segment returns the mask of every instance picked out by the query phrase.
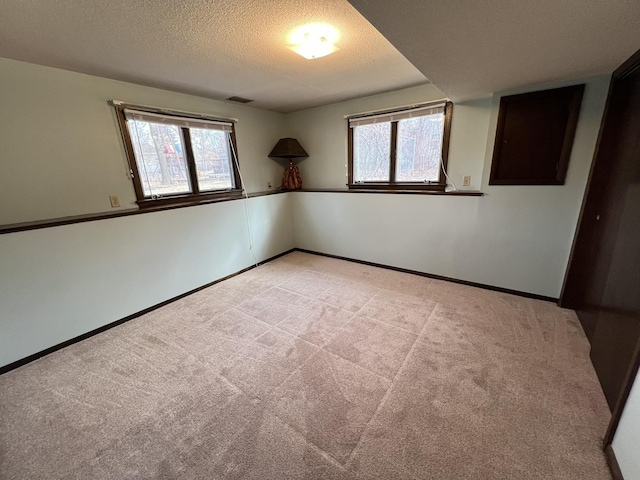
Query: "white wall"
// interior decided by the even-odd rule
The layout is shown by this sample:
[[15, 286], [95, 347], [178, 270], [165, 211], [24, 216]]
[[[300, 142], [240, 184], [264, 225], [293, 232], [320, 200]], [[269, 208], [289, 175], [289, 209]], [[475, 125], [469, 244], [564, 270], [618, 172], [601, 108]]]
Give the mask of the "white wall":
[[628, 480], [640, 479], [640, 383], [637, 375], [624, 409], [612, 443], [612, 447], [624, 478]]
[[[461, 175], [472, 175], [472, 189], [483, 189], [485, 197], [322, 193], [300, 192], [256, 198], [249, 201], [259, 261], [282, 252], [294, 246], [549, 296], [559, 293], [607, 91], [608, 77], [589, 78], [565, 186], [493, 187], [487, 186], [499, 96], [454, 106], [449, 169], [454, 182], [460, 183]], [[343, 115], [444, 98], [431, 84], [286, 115], [90, 76], [0, 58], [0, 132], [0, 224], [110, 211], [108, 194], [119, 194], [124, 209], [133, 207], [135, 198], [113, 110], [107, 103], [108, 98], [238, 118], [237, 133], [241, 167], [249, 191], [264, 191], [268, 182], [280, 186], [281, 166], [266, 156], [279, 137], [297, 136], [311, 156], [300, 164], [305, 187], [342, 188], [346, 181], [346, 122]], [[248, 247], [242, 200], [24, 232], [0, 235], [0, 364], [10, 362], [96, 328], [249, 266], [253, 262]]]
[[[530, 87], [496, 94], [492, 98], [454, 106], [449, 165], [452, 179], [459, 186], [463, 175], [472, 175], [472, 189], [481, 189], [485, 196], [474, 197], [296, 192], [294, 207], [295, 243], [297, 247], [552, 297], [559, 296], [596, 141], [608, 89], [609, 76], [601, 76], [582, 80]], [[585, 81], [586, 87], [565, 186], [488, 186], [500, 96], [578, 83]], [[344, 188], [346, 181], [346, 122], [343, 115], [442, 98], [442, 94], [432, 85], [428, 85], [288, 114], [289, 128], [299, 139], [311, 156], [300, 164], [304, 185], [309, 187]]]
[[[254, 261], [249, 248], [243, 201], [232, 201], [144, 214], [0, 235], [0, 367], [127, 316], [252, 265]], [[290, 199], [291, 193], [252, 198], [247, 201], [256, 258], [261, 261], [293, 248]]]
[[120, 197], [122, 209], [135, 208], [135, 195], [113, 107], [106, 102], [111, 98], [135, 103], [222, 116], [239, 118], [236, 128], [239, 161], [248, 192], [266, 191], [268, 182], [275, 186], [281, 185], [282, 167], [267, 156], [284, 131], [285, 123], [283, 114], [128, 83], [0, 58], [0, 133], [0, 225], [115, 210], [111, 208], [108, 196], [114, 194]]
[[[254, 261], [250, 251], [243, 200], [232, 201], [0, 235], [0, 365], [4, 365], [117, 320], [250, 266]], [[111, 211], [108, 194], [119, 195], [123, 209], [135, 208], [135, 196], [113, 108], [106, 101], [112, 98], [129, 102], [238, 118], [236, 129], [240, 165], [248, 192], [266, 191], [268, 182], [279, 187], [283, 167], [266, 156], [278, 139], [286, 135], [283, 114], [0, 58], [0, 225]], [[255, 197], [247, 201], [256, 254], [258, 262], [293, 248], [291, 194]]]

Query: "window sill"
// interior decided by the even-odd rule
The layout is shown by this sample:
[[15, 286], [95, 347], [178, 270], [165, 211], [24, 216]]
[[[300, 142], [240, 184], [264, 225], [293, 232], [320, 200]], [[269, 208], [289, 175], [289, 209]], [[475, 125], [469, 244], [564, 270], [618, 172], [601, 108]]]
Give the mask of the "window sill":
[[238, 189], [226, 190], [221, 192], [193, 195], [193, 194], [140, 200], [136, 202], [141, 210], [149, 210], [162, 209], [173, 206], [186, 206], [204, 204], [239, 199], [243, 197], [242, 190]]
[[435, 183], [430, 184], [428, 183], [399, 183], [395, 184], [370, 182], [368, 183], [363, 183], [347, 184], [348, 189], [353, 190], [370, 190], [393, 191], [424, 191], [435, 192], [439, 191], [441, 192], [445, 191], [446, 185]]

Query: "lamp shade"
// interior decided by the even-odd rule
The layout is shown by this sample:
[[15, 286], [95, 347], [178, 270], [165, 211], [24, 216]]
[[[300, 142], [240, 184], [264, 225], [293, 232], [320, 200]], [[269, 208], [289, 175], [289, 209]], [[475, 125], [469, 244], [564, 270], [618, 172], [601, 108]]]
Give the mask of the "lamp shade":
[[277, 143], [269, 155], [269, 157], [284, 158], [304, 158], [309, 156], [297, 140], [293, 138], [281, 138]]

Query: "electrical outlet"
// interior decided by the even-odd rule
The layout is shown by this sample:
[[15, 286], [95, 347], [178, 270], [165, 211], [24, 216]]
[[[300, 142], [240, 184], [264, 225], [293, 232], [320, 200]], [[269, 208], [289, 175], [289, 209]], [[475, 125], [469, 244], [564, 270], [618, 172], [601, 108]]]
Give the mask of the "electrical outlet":
[[115, 208], [121, 206], [120, 204], [119, 197], [116, 195], [109, 195], [109, 199], [110, 201], [111, 207]]
[[471, 176], [464, 176], [463, 179], [463, 186], [470, 186], [471, 184]]

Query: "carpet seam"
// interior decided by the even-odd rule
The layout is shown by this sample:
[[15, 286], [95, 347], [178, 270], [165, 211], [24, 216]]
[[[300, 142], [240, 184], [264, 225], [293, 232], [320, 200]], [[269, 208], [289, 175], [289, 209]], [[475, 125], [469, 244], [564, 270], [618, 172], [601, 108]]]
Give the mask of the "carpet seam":
[[[347, 361], [364, 369], [380, 378], [391, 382], [394, 378], [385, 377], [385, 376], [368, 368], [367, 366], [358, 364], [354, 362], [350, 359], [345, 357], [339, 353], [328, 350], [325, 348], [332, 342], [329, 342], [321, 347], [320, 347], [323, 351], [339, 357]], [[418, 334], [404, 330], [402, 330], [416, 337], [413, 342], [417, 341]], [[373, 321], [378, 321], [369, 317], [363, 316], [363, 317]], [[382, 323], [387, 326], [392, 327], [394, 326], [379, 321], [379, 323]], [[354, 317], [348, 322], [350, 323], [356, 318]], [[399, 370], [402, 365], [397, 369]], [[394, 374], [395, 377], [395, 371]]]
[[[408, 355], [416, 341], [417, 341], [422, 330], [427, 324], [432, 313], [437, 305], [437, 303], [433, 302], [433, 307], [425, 323], [418, 333], [412, 332], [401, 327], [384, 322], [384, 321], [372, 318], [366, 315], [361, 314], [360, 311], [379, 294], [385, 289], [379, 289], [379, 291], [375, 294], [356, 312], [353, 315], [345, 325], [341, 329], [319, 348], [326, 352], [339, 357], [347, 361], [352, 364], [364, 369], [382, 379], [393, 382], [394, 377], [390, 378], [384, 376], [374, 371], [363, 365], [354, 362], [338, 353], [327, 350], [326, 348], [341, 331], [359, 315], [370, 320], [378, 322], [386, 326], [397, 329], [410, 334], [416, 337], [407, 355]], [[399, 372], [402, 367], [402, 364], [395, 373]], [[406, 359], [406, 355], [403, 363]]]
[[[436, 310], [437, 302], [432, 309], [427, 320], [421, 329], [410, 349], [405, 357], [402, 364], [391, 381], [389, 388], [386, 391], [376, 409], [363, 430], [355, 446], [352, 450], [345, 464], [346, 465], [351, 461], [359, 447], [366, 432], [369, 428], [371, 424], [387, 401], [395, 384], [397, 379], [407, 364], [409, 358], [413, 352], [418, 341], [428, 325], [429, 325], [434, 312]], [[414, 479], [416, 478], [412, 473], [411, 475]]]
[[304, 442], [310, 445], [321, 453], [323, 457], [330, 459], [334, 463], [344, 470], [347, 470], [346, 464], [349, 458], [345, 462], [345, 464], [343, 464], [337, 459], [314, 443], [314, 442], [307, 438], [303, 432], [299, 430], [297, 426], [291, 424], [285, 419], [280, 416], [276, 410], [272, 413], [281, 421], [288, 426], [298, 434], [302, 438]]
[[[322, 456], [328, 458], [333, 462], [334, 462], [342, 468], [346, 470], [345, 465], [341, 464], [340, 461], [333, 457], [330, 453], [325, 451], [305, 436], [305, 434], [297, 428], [297, 426], [293, 425], [278, 413], [275, 403], [278, 399], [272, 396], [265, 404], [265, 409], [270, 403], [274, 403], [272, 413], [280, 420], [300, 435], [302, 439], [320, 452], [321, 452]], [[278, 387], [274, 388], [272, 392], [274, 392], [283, 385], [298, 372], [314, 357], [315, 357], [320, 351], [313, 354], [293, 371]], [[317, 348], [321, 351], [321, 346]]]
[[[308, 344], [320, 350], [320, 347], [297, 336], [281, 328], [277, 327], [277, 325], [273, 325], [270, 329], [265, 332], [255, 339], [251, 341], [240, 350], [233, 358], [232, 363], [234, 363], [240, 359], [240, 353], [260, 338], [270, 332], [276, 330]], [[287, 381], [309, 361], [317, 352], [311, 355], [293, 370], [284, 380], [274, 387], [268, 393], [268, 397]], [[221, 373], [217, 374], [223, 377], [232, 385], [238, 389], [241, 393], [251, 398], [258, 398], [243, 390], [240, 386], [236, 385], [229, 379]], [[266, 399], [264, 403], [268, 403], [269, 399]]]
[[[434, 308], [440, 302], [429, 301], [420, 296], [408, 294], [380, 287], [375, 287], [378, 291], [355, 312], [352, 312], [343, 308], [313, 297], [308, 296], [287, 288], [279, 286], [286, 280], [284, 280], [272, 288], [278, 288], [316, 302], [353, 313], [356, 315], [360, 314], [360, 311], [371, 301], [380, 294], [384, 292], [388, 292], [392, 294], [399, 294], [408, 296], [432, 303]], [[387, 325], [415, 335], [420, 334], [395, 325], [382, 320], [374, 319]], [[348, 279], [343, 279], [359, 285], [367, 286], [365, 284]], [[332, 285], [332, 286], [323, 291], [320, 295], [324, 294], [336, 285]], [[323, 273], [313, 270], [308, 269], [304, 271], [309, 271], [317, 273]], [[362, 315], [368, 318], [372, 318], [366, 315]], [[278, 324], [285, 320], [284, 319], [278, 323]]]
[[[346, 470], [346, 466], [350, 459], [353, 452], [357, 446], [356, 444], [349, 455], [345, 461], [344, 465], [338, 460], [333, 457], [330, 453], [325, 451], [306, 437], [296, 426], [290, 424], [287, 420], [282, 418], [278, 413], [276, 409], [274, 413], [278, 418], [290, 427], [300, 435], [307, 442], [330, 458], [344, 469]], [[315, 356], [321, 351], [329, 354], [333, 354], [324, 349], [325, 346], [328, 345], [339, 332], [338, 331], [335, 335], [321, 346], [315, 345], [320, 351], [312, 355], [304, 362], [299, 366], [277, 387], [272, 391], [275, 391], [283, 385], [298, 372]], [[348, 323], [350, 323], [356, 316], [359, 311], [377, 295], [381, 292], [378, 291], [366, 302], [360, 308], [357, 312], [353, 314]], [[364, 369], [369, 372], [366, 368], [356, 364], [347, 359], [343, 359], [353, 365]], [[290, 333], [285, 330], [280, 328], [276, 326], [273, 327], [280, 330], [290, 334]], [[389, 382], [389, 379], [375, 375], [383, 379]], [[375, 410], [371, 418], [375, 415], [377, 409]], [[391, 382], [389, 388], [391, 388], [393, 382]], [[367, 426], [364, 427], [363, 432], [366, 430]], [[336, 355], [340, 358], [344, 358], [342, 356]], [[296, 334], [295, 337], [299, 338]], [[360, 440], [359, 436], [358, 443]], [[277, 399], [272, 399], [275, 401]], [[417, 336], [416, 339], [417, 342]]]

